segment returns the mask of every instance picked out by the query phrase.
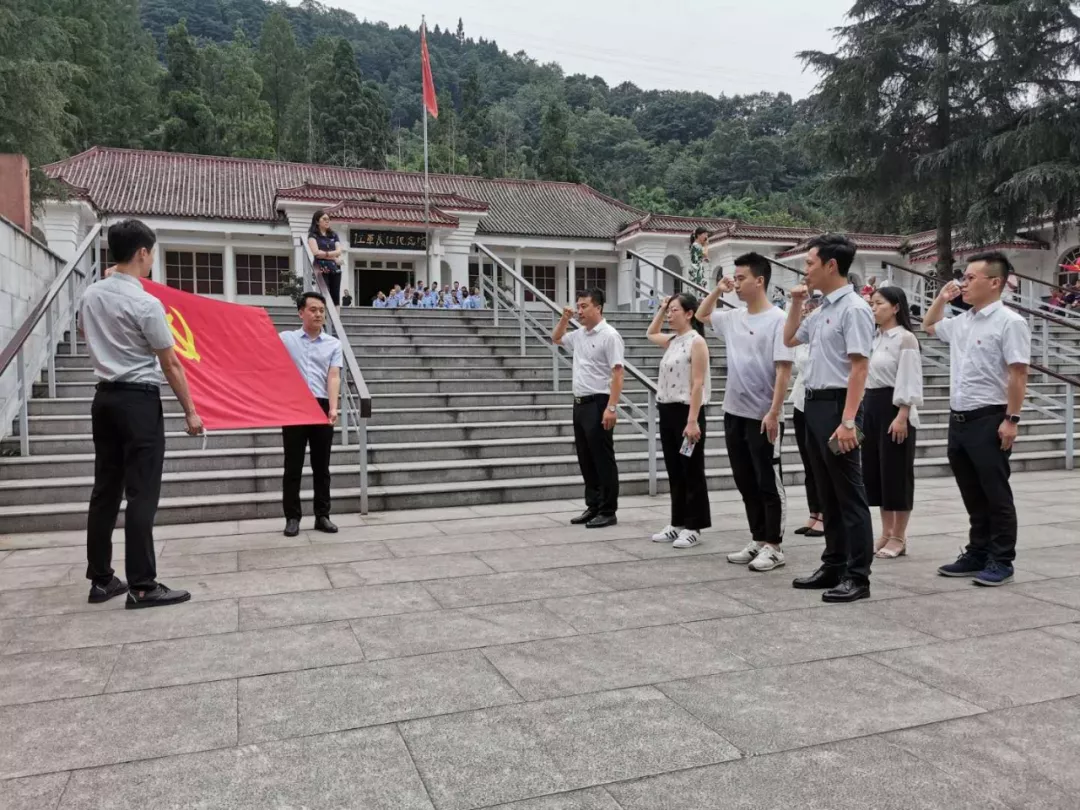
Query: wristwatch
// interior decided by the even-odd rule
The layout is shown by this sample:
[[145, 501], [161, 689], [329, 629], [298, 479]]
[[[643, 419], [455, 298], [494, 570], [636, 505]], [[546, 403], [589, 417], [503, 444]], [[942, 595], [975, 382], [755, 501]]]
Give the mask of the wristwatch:
[[1019, 424], [1021, 420], [1021, 416], [1018, 414], [1007, 414], [1006, 419], [1013, 424]]
[[841, 424], [845, 429], [850, 430], [856, 430], [856, 422], [853, 420], [844, 420]]
[[618, 407], [614, 406], [608, 405], [607, 410], [612, 413], [616, 413]]

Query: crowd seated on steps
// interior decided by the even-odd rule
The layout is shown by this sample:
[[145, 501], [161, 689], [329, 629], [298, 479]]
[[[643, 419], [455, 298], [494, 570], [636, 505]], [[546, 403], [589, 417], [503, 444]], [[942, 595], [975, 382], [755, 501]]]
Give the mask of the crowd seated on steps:
[[388, 293], [380, 292], [372, 299], [371, 306], [375, 308], [454, 309], [484, 309], [487, 305], [478, 288], [468, 289], [455, 282], [452, 289], [449, 285], [444, 285], [440, 291], [437, 282], [429, 285], [422, 282], [415, 287], [408, 285], [403, 289], [396, 284]]

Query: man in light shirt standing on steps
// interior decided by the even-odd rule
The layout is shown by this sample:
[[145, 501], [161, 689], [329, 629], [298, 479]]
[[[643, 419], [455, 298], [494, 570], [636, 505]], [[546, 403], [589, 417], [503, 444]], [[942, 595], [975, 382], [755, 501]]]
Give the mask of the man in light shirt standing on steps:
[[[698, 308], [697, 320], [711, 324], [713, 331], [726, 345], [727, 382], [723, 404], [725, 440], [734, 479], [744, 502], [752, 537], [747, 547], [726, 557], [731, 563], [748, 565], [750, 570], [763, 573], [786, 564], [781, 547], [786, 520], [786, 495], [782, 478], [781, 455], [784, 421], [783, 406], [792, 372], [794, 350], [784, 345], [785, 312], [771, 303], [768, 296], [772, 267], [762, 255], [751, 252], [735, 259], [735, 278], [721, 277], [715, 289]], [[716, 311], [719, 297], [734, 290], [746, 307]]]
[[619, 481], [613, 441], [613, 431], [617, 421], [617, 407], [622, 394], [624, 367], [624, 346], [621, 336], [603, 317], [605, 297], [601, 289], [596, 288], [582, 292], [577, 298], [577, 317], [582, 327], [568, 334], [567, 329], [575, 311], [567, 307], [552, 334], [553, 342], [573, 352], [573, 419], [576, 450], [585, 485], [586, 510], [570, 522], [576, 525], [584, 524], [588, 528], [600, 528], [615, 525], [619, 487]]

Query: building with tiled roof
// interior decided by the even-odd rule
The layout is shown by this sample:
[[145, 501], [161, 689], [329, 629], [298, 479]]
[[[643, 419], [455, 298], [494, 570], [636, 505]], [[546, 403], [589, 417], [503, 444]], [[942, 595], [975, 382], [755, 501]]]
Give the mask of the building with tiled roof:
[[[180, 288], [249, 303], [273, 303], [282, 267], [295, 270], [302, 260], [302, 245], [316, 210], [328, 212], [346, 250], [346, 287], [363, 304], [379, 289], [419, 281], [475, 285], [479, 272], [495, 272], [489, 259], [482, 261], [476, 243], [484, 245], [556, 301], [567, 301], [587, 286], [601, 286], [616, 306], [630, 306], [649, 290], [672, 291], [671, 279], [647, 266], [650, 261], [682, 275], [687, 264], [690, 236], [700, 226], [710, 231], [709, 250], [713, 268], [730, 268], [736, 255], [753, 250], [794, 264], [802, 260], [806, 242], [819, 232], [813, 229], [755, 225], [731, 219], [676, 216], [643, 211], [602, 194], [583, 184], [433, 174], [425, 206], [424, 175], [417, 173], [97, 147], [43, 168], [64, 192], [62, 199], [47, 200], [37, 224], [59, 255], [70, 254], [93, 221], [139, 217], [159, 234], [154, 279]], [[860, 250], [858, 270], [869, 275], [885, 268], [882, 262], [933, 263], [935, 233], [911, 235], [852, 234]], [[1003, 244], [1027, 271], [1055, 279], [1054, 260], [1060, 252], [1048, 235], [1038, 230]], [[957, 256], [976, 249], [960, 244]], [[1077, 242], [1075, 229], [1063, 236]]]

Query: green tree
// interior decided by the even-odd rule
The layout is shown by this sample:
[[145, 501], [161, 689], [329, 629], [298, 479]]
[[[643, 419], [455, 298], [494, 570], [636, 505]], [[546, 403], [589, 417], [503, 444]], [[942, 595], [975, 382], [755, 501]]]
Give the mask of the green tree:
[[310, 163], [327, 162], [329, 155], [328, 149], [323, 139], [320, 111], [325, 103], [324, 94], [318, 89], [324, 87], [332, 65], [333, 39], [319, 38], [314, 41], [306, 52], [303, 66], [299, 68], [301, 79], [293, 95], [286, 115], [285, 130], [281, 155], [284, 159]]
[[207, 45], [202, 54], [204, 86], [216, 128], [216, 139], [220, 153], [234, 157], [269, 158], [275, 156], [272, 109], [262, 98], [262, 81], [255, 66], [255, 54], [244, 32], [237, 28], [234, 41], [226, 46]]
[[537, 172], [540, 179], [577, 182], [580, 175], [574, 165], [574, 143], [570, 133], [569, 120], [569, 110], [563, 102], [550, 103], [545, 109], [543, 114], [537, 154]]
[[260, 34], [258, 68], [262, 81], [262, 97], [269, 104], [273, 125], [273, 142], [276, 155], [282, 157], [289, 109], [298, 83], [303, 77], [301, 53], [296, 43], [292, 27], [288, 20], [280, 10], [276, 10], [267, 17]]
[[389, 117], [385, 103], [377, 89], [363, 82], [352, 45], [348, 41], [339, 38], [334, 45], [329, 72], [325, 80], [328, 90], [318, 100], [317, 117], [327, 160], [335, 164], [373, 168], [384, 168], [389, 144]]
[[218, 154], [217, 125], [203, 89], [201, 55], [193, 39], [188, 33], [185, 20], [168, 29], [167, 52], [167, 70], [162, 83], [165, 117], [161, 137], [164, 150], [205, 154]]

